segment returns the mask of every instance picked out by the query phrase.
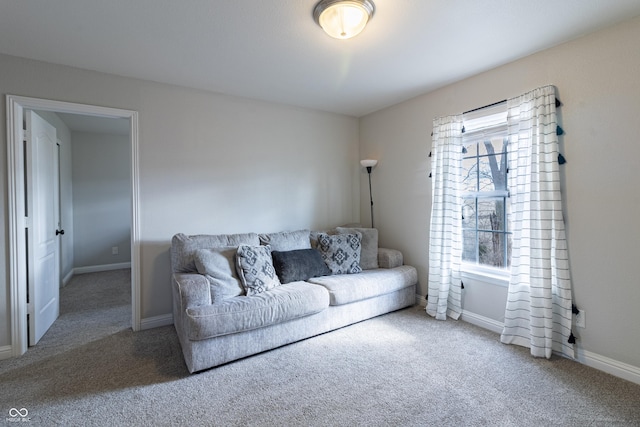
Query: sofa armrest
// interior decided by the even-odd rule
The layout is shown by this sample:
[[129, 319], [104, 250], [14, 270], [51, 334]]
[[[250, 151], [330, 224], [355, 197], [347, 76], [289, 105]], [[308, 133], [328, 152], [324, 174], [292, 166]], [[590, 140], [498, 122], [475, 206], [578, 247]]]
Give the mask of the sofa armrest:
[[380, 268], [393, 268], [398, 267], [403, 265], [403, 254], [398, 250], [386, 248], [378, 248], [378, 263]]
[[205, 276], [193, 273], [174, 273], [172, 278], [175, 294], [175, 295], [179, 297], [182, 310], [205, 305], [209, 305], [212, 304], [210, 287], [209, 283]]

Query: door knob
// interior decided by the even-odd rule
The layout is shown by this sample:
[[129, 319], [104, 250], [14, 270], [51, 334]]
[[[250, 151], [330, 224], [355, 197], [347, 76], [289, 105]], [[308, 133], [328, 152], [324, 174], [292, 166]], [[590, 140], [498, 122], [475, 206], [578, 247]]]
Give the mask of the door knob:
[[65, 231], [63, 230], [56, 230], [56, 236], [59, 235], [64, 235], [65, 233]]

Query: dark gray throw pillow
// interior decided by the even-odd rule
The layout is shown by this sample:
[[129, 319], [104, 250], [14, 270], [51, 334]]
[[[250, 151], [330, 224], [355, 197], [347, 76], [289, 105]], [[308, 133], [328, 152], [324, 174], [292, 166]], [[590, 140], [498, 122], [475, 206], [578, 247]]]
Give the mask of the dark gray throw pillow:
[[273, 251], [272, 255], [274, 267], [281, 283], [287, 283], [306, 280], [313, 277], [317, 277], [331, 274], [331, 272], [323, 260], [321, 254], [315, 249], [300, 249], [288, 251]]

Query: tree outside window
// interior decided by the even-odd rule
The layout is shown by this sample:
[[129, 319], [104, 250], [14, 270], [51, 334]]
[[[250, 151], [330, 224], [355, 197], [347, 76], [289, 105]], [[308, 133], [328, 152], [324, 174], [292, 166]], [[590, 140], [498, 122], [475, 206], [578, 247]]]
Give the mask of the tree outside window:
[[508, 196], [507, 183], [507, 151], [508, 139], [506, 134], [496, 136], [465, 141], [465, 149], [462, 168], [463, 172], [462, 182], [463, 214], [462, 224], [463, 228], [463, 261], [498, 268], [506, 268], [510, 267], [511, 243], [511, 233], [508, 227], [509, 204], [507, 200]]

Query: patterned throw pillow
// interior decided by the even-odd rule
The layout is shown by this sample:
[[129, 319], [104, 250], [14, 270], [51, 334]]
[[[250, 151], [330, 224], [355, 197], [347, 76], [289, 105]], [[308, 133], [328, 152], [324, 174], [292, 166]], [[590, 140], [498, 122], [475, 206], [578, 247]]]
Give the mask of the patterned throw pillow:
[[338, 233], [353, 234], [360, 234], [362, 238], [361, 241], [361, 248], [360, 265], [363, 270], [377, 269], [379, 267], [378, 262], [378, 230], [374, 228], [350, 227], [337, 227], [336, 230]]
[[329, 235], [325, 233], [318, 233], [318, 249], [321, 253], [323, 259], [329, 268], [332, 274], [352, 274], [359, 273], [363, 270], [360, 266], [361, 238], [356, 234], [345, 234]]
[[256, 295], [262, 292], [267, 291], [281, 284], [279, 280], [273, 265], [270, 246], [256, 246], [240, 245], [237, 250], [236, 257], [236, 265], [238, 274], [248, 296]]

